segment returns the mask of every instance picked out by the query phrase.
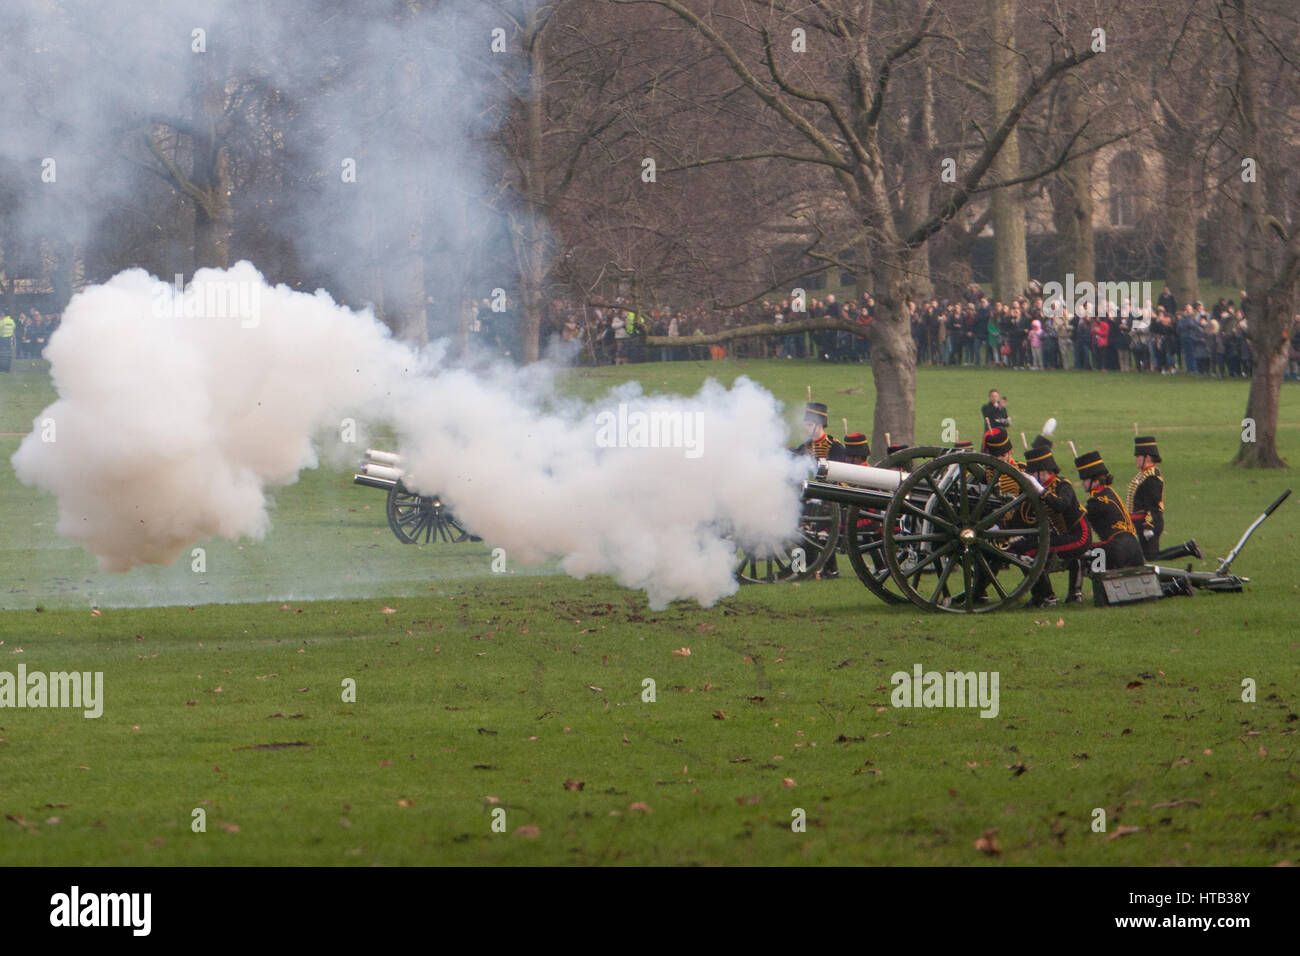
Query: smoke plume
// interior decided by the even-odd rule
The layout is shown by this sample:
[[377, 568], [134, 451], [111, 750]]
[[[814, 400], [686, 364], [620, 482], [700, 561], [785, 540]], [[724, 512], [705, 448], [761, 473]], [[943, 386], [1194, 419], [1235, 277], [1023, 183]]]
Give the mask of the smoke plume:
[[[124, 571], [142, 564], [171, 564], [189, 546], [209, 536], [261, 539], [269, 529], [268, 498], [341, 446], [344, 420], [353, 418], [366, 430], [386, 422], [396, 429], [412, 487], [442, 494], [466, 526], [517, 564], [557, 558], [574, 577], [603, 572], [646, 593], [655, 609], [681, 597], [709, 604], [734, 591], [734, 540], [775, 544], [790, 535], [800, 511], [795, 486], [805, 466], [783, 448], [787, 430], [772, 395], [743, 378], [729, 389], [710, 381], [693, 398], [646, 396], [631, 384], [590, 405], [556, 397], [551, 367], [472, 369], [444, 364], [436, 347], [417, 352], [397, 341], [371, 314], [341, 307], [322, 291], [312, 295], [266, 284], [253, 266], [243, 262], [229, 270], [200, 270], [185, 291], [133, 269], [74, 297], [47, 349], [59, 398], [37, 418], [12, 460], [19, 480], [58, 496], [59, 531], [95, 554], [103, 570]], [[654, 448], [650, 432], [635, 427], [648, 421], [664, 425]]]

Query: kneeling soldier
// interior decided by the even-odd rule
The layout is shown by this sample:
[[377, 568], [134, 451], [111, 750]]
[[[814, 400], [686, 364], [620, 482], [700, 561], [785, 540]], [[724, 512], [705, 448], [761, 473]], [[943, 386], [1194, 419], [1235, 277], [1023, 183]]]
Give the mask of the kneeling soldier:
[[[1067, 603], [1082, 603], [1083, 558], [1091, 546], [1091, 535], [1084, 509], [1079, 503], [1071, 482], [1059, 478], [1060, 470], [1052, 455], [1052, 443], [1044, 438], [1026, 453], [1025, 471], [1036, 479], [1043, 488], [1042, 497], [1051, 527], [1049, 553], [1066, 564], [1069, 579]], [[1032, 605], [1038, 607], [1050, 607], [1058, 603], [1046, 568], [1032, 590]], [[1036, 555], [1036, 548], [1025, 552], [1031, 557]]]
[[1075, 458], [1075, 464], [1084, 488], [1090, 493], [1085, 506], [1087, 522], [1097, 536], [1105, 557], [1106, 570], [1143, 566], [1144, 560], [1133, 523], [1124, 504], [1112, 487], [1113, 478], [1097, 450]]
[[1201, 559], [1203, 555], [1194, 539], [1162, 551], [1158, 544], [1164, 529], [1164, 481], [1157, 464], [1162, 461], [1155, 438], [1151, 436], [1140, 436], [1135, 438], [1134, 456], [1137, 473], [1128, 486], [1127, 506], [1140, 539], [1141, 547], [1146, 561], [1170, 560], [1186, 556], [1191, 556]]

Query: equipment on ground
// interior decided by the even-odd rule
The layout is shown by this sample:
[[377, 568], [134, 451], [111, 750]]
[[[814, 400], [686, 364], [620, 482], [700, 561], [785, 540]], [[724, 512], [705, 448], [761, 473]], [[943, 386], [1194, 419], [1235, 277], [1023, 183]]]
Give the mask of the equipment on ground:
[[403, 470], [400, 456], [390, 452], [368, 449], [359, 465], [361, 472], [354, 475], [354, 484], [385, 490], [387, 494], [387, 516], [390, 527], [399, 541], [405, 544], [415, 544], [435, 542], [454, 543], [479, 540], [462, 526], [438, 494], [424, 495], [409, 489], [403, 479], [407, 476]]

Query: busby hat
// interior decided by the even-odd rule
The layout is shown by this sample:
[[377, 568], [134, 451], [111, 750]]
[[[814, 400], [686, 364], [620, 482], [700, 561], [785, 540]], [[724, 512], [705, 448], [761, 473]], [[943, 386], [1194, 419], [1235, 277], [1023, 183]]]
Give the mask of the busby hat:
[[1140, 436], [1135, 438], [1134, 443], [1134, 456], [1150, 456], [1154, 462], [1158, 463], [1162, 461], [1155, 438], [1152, 436]]
[[1096, 478], [1102, 478], [1108, 476], [1109, 472], [1099, 452], [1094, 450], [1075, 458], [1075, 465], [1081, 479]]
[[854, 457], [866, 458], [870, 453], [869, 443], [866, 435], [860, 432], [856, 432], [845, 436], [843, 443], [847, 454]]
[[1061, 471], [1052, 454], [1052, 446], [1050, 440], [1043, 443], [1036, 444], [1026, 453], [1025, 464], [1025, 470], [1030, 473], [1046, 471], [1056, 475]]
[[906, 450], [909, 446], [900, 444], [890, 444], [887, 449], [887, 454], [892, 455], [900, 451]]
[[987, 453], [996, 456], [1001, 456], [1012, 450], [1012, 444], [1010, 438], [1005, 429], [999, 428], [993, 428], [984, 434], [984, 448]]
[[954, 448], [955, 451], [968, 451], [973, 450], [973, 443], [968, 440], [960, 440], [955, 443]]
[[805, 412], [804, 421], [822, 425], [825, 426], [828, 421], [828, 412], [826, 404], [815, 402], [807, 402], [805, 406]]

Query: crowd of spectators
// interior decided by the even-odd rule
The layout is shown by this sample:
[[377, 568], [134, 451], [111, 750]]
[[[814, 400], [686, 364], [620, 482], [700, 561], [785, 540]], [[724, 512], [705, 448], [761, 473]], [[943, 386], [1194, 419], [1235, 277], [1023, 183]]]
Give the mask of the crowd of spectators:
[[1254, 357], [1241, 305], [1222, 297], [1211, 309], [1199, 301], [1180, 306], [1166, 286], [1156, 303], [1109, 302], [1081, 303], [1073, 310], [1043, 298], [1040, 286], [1033, 284], [1009, 304], [993, 302], [975, 285], [961, 303], [931, 301], [912, 306], [912, 329], [920, 361], [936, 365], [998, 365], [1010, 368], [1153, 372], [1221, 377], [1250, 377]]
[[9, 314], [0, 315], [0, 334], [8, 332], [7, 338], [11, 356], [16, 359], [41, 357], [50, 336], [58, 326], [62, 316], [55, 314], [42, 314], [37, 308], [30, 311], [23, 311], [15, 318]]
[[[974, 283], [959, 300], [937, 299], [908, 303], [919, 364], [938, 366], [994, 366], [1040, 370], [1087, 370], [1192, 375], [1223, 378], [1251, 376], [1254, 360], [1242, 301], [1223, 298], [1208, 308], [1200, 301], [1179, 304], [1167, 286], [1154, 302], [1080, 302], [1074, 310], [1044, 297], [1041, 286], [1034, 281], [1010, 303], [994, 302]], [[582, 355], [590, 364], [622, 364], [647, 361], [700, 360], [727, 355], [742, 358], [813, 358], [830, 362], [870, 362], [869, 339], [838, 330], [757, 336], [730, 340], [724, 347], [692, 345], [694, 338], [739, 326], [770, 323], [778, 325], [803, 319], [830, 316], [845, 318], [865, 328], [875, 319], [876, 304], [870, 295], [842, 303], [829, 294], [824, 299], [808, 298], [805, 312], [794, 312], [792, 300], [769, 301], [723, 310], [650, 308], [643, 317], [622, 300], [598, 306], [577, 307], [561, 302], [553, 312], [559, 317], [542, 333], [580, 342]], [[1300, 381], [1300, 317], [1295, 317], [1290, 338], [1287, 379]], [[681, 345], [651, 348], [644, 344], [645, 334], [680, 339]]]

